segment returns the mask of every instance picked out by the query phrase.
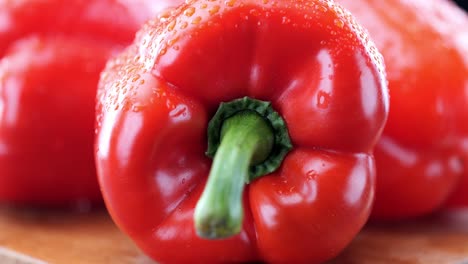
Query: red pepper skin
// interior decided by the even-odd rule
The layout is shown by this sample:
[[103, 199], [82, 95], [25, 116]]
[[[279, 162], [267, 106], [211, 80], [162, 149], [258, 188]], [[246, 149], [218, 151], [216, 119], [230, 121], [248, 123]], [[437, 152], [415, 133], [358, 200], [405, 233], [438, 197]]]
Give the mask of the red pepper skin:
[[[452, 192], [459, 180], [463, 167], [461, 160], [468, 151], [466, 144], [468, 137], [468, 96], [466, 89], [468, 82], [468, 46], [466, 42], [468, 17], [450, 1], [436, 0], [403, 1], [399, 0], [369, 0], [347, 1], [337, 1], [350, 10], [369, 31], [372, 38], [384, 56], [389, 83], [391, 112], [382, 137], [375, 149], [378, 179], [375, 203], [372, 218], [384, 220], [396, 220], [428, 214], [441, 207]], [[463, 195], [468, 202], [468, 184]]]
[[[96, 161], [101, 188], [109, 211], [115, 222], [146, 253], [160, 263], [221, 263], [260, 260], [272, 263], [320, 263], [337, 255], [356, 235], [367, 220], [373, 200], [375, 171], [371, 151], [384, 125], [388, 110], [388, 102], [383, 63], [379, 54], [365, 33], [349, 14], [331, 1], [312, 0], [250, 1], [198, 0], [182, 5], [169, 18], [149, 21], [138, 34], [134, 45], [109, 63], [101, 78], [98, 94]], [[244, 192], [244, 222], [240, 234], [224, 240], [204, 240], [195, 234], [193, 218], [195, 206], [205, 185], [211, 162], [205, 155], [207, 124], [221, 102], [243, 97], [248, 96], [271, 102], [286, 122], [294, 147], [277, 171], [252, 182]]]
[[[468, 173], [466, 169], [465, 169], [463, 173], [462, 177], [455, 190], [450, 196], [444, 205], [445, 208], [449, 209], [453, 209], [464, 208], [468, 207]], [[463, 152], [464, 150], [464, 155], [462, 159], [462, 162], [466, 168], [468, 161], [468, 141], [465, 141], [462, 147]]]
[[126, 1], [104, 0], [82, 1], [41, 0], [11, 1], [0, 1], [0, 184], [0, 201], [17, 204], [48, 206], [61, 206], [83, 201], [98, 202], [102, 200], [97, 181], [93, 156], [95, 96], [100, 73], [104, 67], [107, 59], [132, 41], [137, 30], [146, 19], [163, 6], [151, 4], [150, 1]]

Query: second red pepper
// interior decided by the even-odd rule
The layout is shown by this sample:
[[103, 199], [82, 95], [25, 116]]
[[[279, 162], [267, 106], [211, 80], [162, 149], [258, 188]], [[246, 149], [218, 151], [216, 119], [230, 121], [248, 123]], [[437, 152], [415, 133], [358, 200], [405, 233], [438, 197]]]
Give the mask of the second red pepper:
[[[182, 5], [171, 16], [161, 20], [152, 20], [140, 31], [134, 45], [108, 65], [102, 76], [99, 93], [96, 159], [100, 184], [110, 213], [119, 227], [126, 233], [148, 254], [161, 263], [211, 263], [262, 260], [273, 263], [318, 263], [337, 255], [354, 237], [366, 221], [372, 205], [374, 189], [374, 160], [371, 153], [386, 120], [388, 105], [385, 75], [381, 57], [366, 34], [347, 12], [330, 1], [266, 0], [216, 1], [201, 0]], [[204, 154], [208, 144], [208, 154], [214, 155], [213, 164]]]
[[167, 3], [163, 1], [138, 1], [92, 0], [87, 1], [75, 0], [25, 0], [23, 1], [0, 1], [0, 201], [9, 203], [48, 206], [61, 206], [79, 203], [85, 206], [89, 202], [101, 202], [101, 197], [95, 170], [93, 152], [95, 96], [100, 73], [104, 67], [107, 59], [130, 43], [141, 24]]
[[384, 55], [389, 82], [391, 111], [382, 138], [376, 146], [375, 154], [378, 174], [377, 183], [376, 202], [372, 213], [374, 218], [389, 220], [420, 216], [440, 208], [454, 190], [464, 172], [465, 173], [464, 186], [457, 195], [458, 204], [464, 200], [468, 202], [468, 178], [467, 161], [463, 162], [463, 156], [468, 156], [468, 95], [467, 91], [468, 77], [468, 18], [466, 14], [449, 1], [443, 0], [359, 0], [349, 1], [341, 0], [340, 3], [351, 11], [362, 24], [369, 30], [371, 37]]

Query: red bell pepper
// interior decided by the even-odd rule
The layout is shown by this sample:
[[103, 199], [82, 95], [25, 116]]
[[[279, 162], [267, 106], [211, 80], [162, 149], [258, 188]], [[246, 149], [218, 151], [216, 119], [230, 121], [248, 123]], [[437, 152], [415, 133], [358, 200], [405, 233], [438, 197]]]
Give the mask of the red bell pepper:
[[[388, 101], [383, 63], [380, 55], [361, 27], [355, 22], [350, 14], [331, 1], [315, 0], [281, 0], [277, 1], [235, 0], [194, 0], [177, 8], [172, 15], [162, 20], [155, 19], [148, 22], [138, 34], [134, 45], [109, 63], [101, 78], [98, 94], [96, 160], [100, 184], [109, 211], [118, 226], [133, 239], [142, 250], [161, 263], [210, 263], [261, 260], [274, 263], [316, 263], [336, 256], [354, 237], [366, 221], [371, 208], [374, 190], [374, 161], [371, 151], [383, 128], [388, 109]], [[214, 155], [213, 163], [203, 154], [208, 144], [208, 156]]]
[[132, 41], [137, 30], [144, 21], [164, 6], [164, 2], [140, 1], [94, 0], [90, 1], [72, 0], [38, 0], [10, 1], [0, 1], [0, 201], [33, 205], [66, 205], [84, 200], [100, 201], [101, 197], [96, 177], [93, 154], [95, 95], [100, 72], [104, 67], [107, 59]]
[[[415, 0], [411, 1], [393, 0], [359, 0], [349, 1], [341, 0], [337, 1], [350, 10], [360, 23], [366, 27], [385, 59], [389, 83], [391, 112], [382, 137], [376, 147], [375, 153], [378, 177], [377, 181], [376, 200], [372, 216], [377, 219], [393, 220], [419, 216], [430, 213], [441, 207], [458, 183], [463, 172], [468, 177], [467, 162], [461, 163], [462, 157], [468, 153], [468, 85], [468, 17], [450, 1], [440, 0]], [[464, 199], [468, 201], [468, 184], [463, 192]]]

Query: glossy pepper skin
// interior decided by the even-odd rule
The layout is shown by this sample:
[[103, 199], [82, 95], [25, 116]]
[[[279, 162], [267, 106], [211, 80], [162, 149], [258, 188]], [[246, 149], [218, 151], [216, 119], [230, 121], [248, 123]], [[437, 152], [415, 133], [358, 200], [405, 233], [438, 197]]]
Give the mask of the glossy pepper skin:
[[[372, 215], [374, 219], [389, 220], [396, 220], [428, 214], [441, 207], [459, 182], [462, 173], [467, 174], [466, 166], [468, 129], [468, 93], [468, 46], [466, 41], [468, 34], [468, 17], [451, 2], [443, 0], [421, 0], [413, 1], [391, 0], [365, 0], [351, 1], [339, 0], [340, 4], [349, 9], [360, 23], [369, 30], [370, 35], [384, 56], [389, 83], [391, 112], [381, 139], [376, 146], [375, 153], [378, 175], [377, 180], [376, 199]], [[465, 190], [460, 192], [468, 202], [468, 184], [465, 184]]]
[[[102, 75], [98, 92], [96, 151], [96, 161], [101, 188], [109, 211], [117, 225], [136, 242], [140, 248], [159, 263], [219, 263], [261, 260], [271, 263], [319, 263], [335, 256], [351, 241], [367, 220], [373, 202], [375, 173], [372, 150], [383, 128], [388, 110], [388, 101], [384, 68], [381, 56], [351, 15], [331, 1], [308, 0], [254, 1], [198, 0], [181, 5], [167, 18], [150, 20], [138, 34], [134, 45], [108, 64]], [[210, 166], [216, 167], [204, 153], [207, 147], [207, 127], [221, 102], [230, 102], [245, 96], [269, 102], [286, 123], [293, 147], [277, 170], [252, 181], [246, 186], [241, 197], [244, 217], [238, 234], [224, 239], [212, 240], [201, 237], [193, 217], [199, 213], [200, 197], [211, 178]], [[220, 173], [232, 173], [229, 168]]]
[[95, 96], [100, 72], [104, 68], [106, 60], [132, 41], [137, 30], [145, 20], [164, 6], [162, 1], [157, 4], [146, 1], [131, 1], [97, 0], [87, 1], [35, 0], [15, 1], [5, 0], [0, 2], [0, 201], [17, 204], [47, 206], [63, 206], [82, 201], [99, 202], [101, 198], [96, 175], [93, 155]]

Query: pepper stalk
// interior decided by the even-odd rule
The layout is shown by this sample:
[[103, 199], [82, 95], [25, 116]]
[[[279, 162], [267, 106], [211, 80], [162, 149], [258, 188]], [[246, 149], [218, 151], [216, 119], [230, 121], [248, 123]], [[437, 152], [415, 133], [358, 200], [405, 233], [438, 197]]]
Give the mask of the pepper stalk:
[[208, 146], [207, 155], [214, 158], [206, 186], [196, 206], [194, 216], [196, 232], [200, 237], [210, 239], [222, 239], [238, 234], [242, 227], [243, 213], [242, 198], [245, 185], [257, 178], [272, 172], [278, 169], [286, 155], [292, 147], [285, 122], [277, 112], [272, 109], [271, 103], [246, 97], [221, 104], [208, 126]]

